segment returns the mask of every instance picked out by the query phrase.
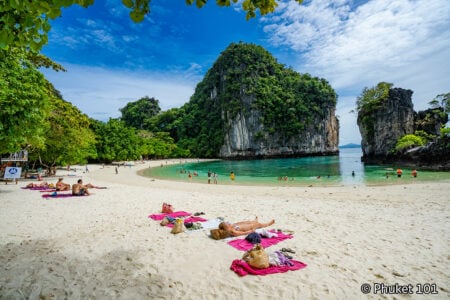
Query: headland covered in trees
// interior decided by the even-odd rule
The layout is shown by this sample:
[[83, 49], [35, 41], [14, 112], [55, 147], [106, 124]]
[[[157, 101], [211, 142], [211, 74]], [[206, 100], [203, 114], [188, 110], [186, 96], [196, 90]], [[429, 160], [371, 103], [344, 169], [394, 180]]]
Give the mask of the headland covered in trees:
[[188, 157], [216, 158], [294, 156], [334, 154], [338, 152], [338, 121], [335, 115], [337, 95], [325, 79], [315, 78], [308, 74], [300, 74], [278, 63], [274, 57], [262, 47], [253, 44], [233, 43], [225, 49], [197, 87], [189, 102], [181, 107], [160, 111], [159, 100], [146, 96], [121, 108], [122, 117], [103, 122], [90, 118], [64, 99], [58, 90], [39, 72], [38, 67], [45, 65], [61, 71], [65, 69], [40, 55], [11, 50], [1, 50], [2, 58], [1, 62], [2, 78], [9, 78], [1, 81], [1, 98], [5, 108], [1, 113], [1, 124], [4, 129], [1, 139], [0, 153], [5, 154], [27, 149], [30, 161], [46, 167], [91, 162], [107, 162], [151, 158]]
[[[300, 74], [281, 64], [265, 49], [254, 44], [232, 43], [221, 54], [199, 83], [189, 101], [181, 107], [161, 111], [159, 100], [147, 96], [125, 105], [121, 110], [121, 117], [104, 122], [90, 118], [62, 97], [61, 93], [39, 72], [38, 67], [50, 67], [58, 71], [64, 71], [63, 67], [41, 55], [12, 48], [1, 51], [1, 64], [0, 99], [3, 108], [0, 114], [0, 152], [2, 156], [22, 150], [28, 151], [30, 163], [49, 168], [59, 165], [92, 162], [110, 163], [108, 162], [142, 159], [189, 157], [214, 158], [244, 158], [287, 157], [338, 154], [339, 123], [335, 114], [337, 95], [326, 80], [306, 74]], [[449, 168], [449, 130], [447, 126], [449, 107], [449, 94], [441, 94], [430, 102], [430, 109], [417, 113], [413, 111], [411, 97], [412, 91], [392, 88], [391, 83], [379, 83], [375, 88], [365, 88], [356, 101], [359, 128], [362, 135], [363, 161], [373, 163], [393, 163], [418, 164], [444, 170]]]

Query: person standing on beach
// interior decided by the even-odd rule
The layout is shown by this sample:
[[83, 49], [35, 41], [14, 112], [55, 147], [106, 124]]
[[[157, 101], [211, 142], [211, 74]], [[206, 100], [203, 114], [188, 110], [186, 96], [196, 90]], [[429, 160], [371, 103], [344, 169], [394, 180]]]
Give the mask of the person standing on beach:
[[217, 173], [213, 172], [213, 183], [216, 184], [217, 184]]
[[412, 170], [411, 174], [415, 179], [417, 177], [417, 173], [418, 174], [416, 169], [415, 169], [413, 170]]
[[118, 167], [116, 165], [115, 170], [116, 176], [118, 173]]
[[397, 173], [397, 177], [400, 178], [402, 175], [402, 169], [398, 168], [396, 172]]
[[207, 174], [208, 180], [208, 184], [210, 184], [211, 178], [211, 172], [209, 169]]
[[230, 178], [233, 182], [235, 179], [235, 175], [233, 171], [231, 171], [230, 174]]

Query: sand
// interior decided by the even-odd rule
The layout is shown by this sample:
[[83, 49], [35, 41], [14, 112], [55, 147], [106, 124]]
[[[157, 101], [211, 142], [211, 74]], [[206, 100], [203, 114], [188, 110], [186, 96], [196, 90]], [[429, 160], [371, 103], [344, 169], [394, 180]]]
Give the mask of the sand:
[[[72, 184], [79, 178], [108, 189], [93, 189], [90, 197], [43, 199], [40, 192], [21, 189], [26, 183], [0, 185], [0, 299], [292, 299], [400, 299], [450, 299], [450, 181], [389, 186], [291, 187], [260, 187], [173, 182], [141, 177], [136, 172], [150, 166], [159, 166], [161, 161], [151, 161], [129, 167], [120, 167], [117, 176], [113, 166], [89, 165], [90, 173], [83, 173], [84, 167], [79, 166], [77, 172], [58, 171], [57, 175], [65, 176], [65, 181]], [[150, 214], [160, 213], [162, 202], [170, 202], [177, 210], [206, 213], [203, 217], [210, 219], [221, 217], [231, 221], [249, 220], [258, 215], [261, 222], [275, 218], [276, 224], [271, 228], [295, 231], [294, 237], [267, 249], [275, 251], [287, 246], [296, 251], [294, 258], [309, 265], [301, 270], [265, 276], [239, 276], [230, 270], [231, 262], [244, 254], [222, 241], [211, 240], [206, 230], [173, 235], [168, 228], [148, 218]], [[412, 286], [411, 292], [417, 293], [417, 284], [422, 284], [424, 292], [437, 291], [434, 295], [398, 295], [374, 293], [373, 288], [376, 284]], [[361, 286], [366, 282], [373, 290], [367, 294], [361, 293]]]

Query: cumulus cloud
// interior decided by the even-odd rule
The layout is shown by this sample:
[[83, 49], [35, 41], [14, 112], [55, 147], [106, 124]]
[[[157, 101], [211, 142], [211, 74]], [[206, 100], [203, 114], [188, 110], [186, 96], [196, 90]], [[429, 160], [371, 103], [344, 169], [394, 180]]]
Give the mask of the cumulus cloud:
[[[395, 1], [383, 0], [372, 0], [357, 4], [347, 0], [333, 1], [315, 0], [298, 5], [293, 1], [283, 2], [274, 16], [265, 17], [262, 21], [270, 43], [276, 47], [287, 47], [297, 52], [297, 57], [293, 67], [301, 72], [306, 72], [328, 79], [341, 97], [339, 101], [355, 102], [356, 97], [365, 86], [371, 87], [382, 81], [392, 82], [395, 86], [414, 90], [413, 101], [417, 109], [425, 109], [428, 101], [438, 94], [449, 91], [450, 69], [446, 66], [450, 57], [450, 0], [399, 0]], [[348, 120], [355, 119], [341, 108], [351, 106], [347, 103], [338, 105], [338, 113], [341, 117], [341, 124], [352, 124]], [[341, 126], [343, 138], [352, 128]]]

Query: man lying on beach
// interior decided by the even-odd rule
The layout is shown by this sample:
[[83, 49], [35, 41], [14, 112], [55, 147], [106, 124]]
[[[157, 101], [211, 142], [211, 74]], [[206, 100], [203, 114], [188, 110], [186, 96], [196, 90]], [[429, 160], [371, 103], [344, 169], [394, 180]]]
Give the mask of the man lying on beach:
[[78, 196], [89, 195], [90, 195], [89, 191], [88, 190], [89, 187], [93, 187], [94, 186], [90, 184], [86, 185], [83, 185], [82, 179], [79, 179], [76, 184], [73, 184], [72, 187], [72, 195]]
[[214, 229], [210, 231], [212, 238], [217, 240], [236, 236], [247, 235], [253, 232], [257, 229], [264, 228], [273, 225], [275, 222], [275, 220], [271, 220], [270, 222], [266, 223], [259, 223], [257, 216], [254, 221], [243, 221], [235, 223], [224, 222], [220, 223], [218, 229]]

